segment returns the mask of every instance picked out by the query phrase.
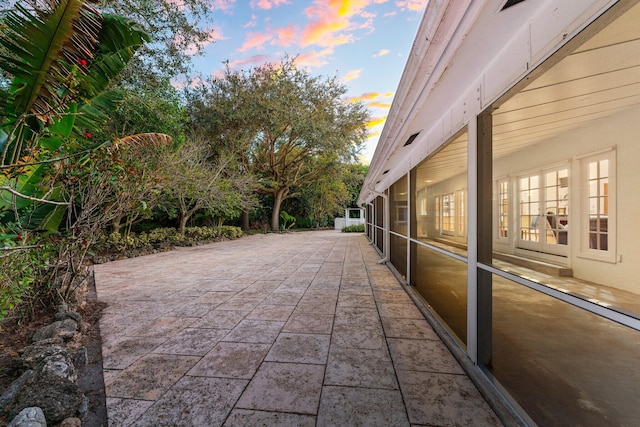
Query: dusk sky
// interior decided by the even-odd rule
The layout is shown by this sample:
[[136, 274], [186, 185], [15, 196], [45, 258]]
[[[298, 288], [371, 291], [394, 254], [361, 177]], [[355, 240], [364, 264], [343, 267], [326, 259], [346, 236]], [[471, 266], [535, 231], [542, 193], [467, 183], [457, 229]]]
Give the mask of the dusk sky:
[[361, 160], [368, 163], [374, 151], [426, 5], [429, 0], [320, 0], [308, 1], [284, 0], [218, 0], [211, 31], [214, 42], [205, 47], [205, 56], [193, 58], [197, 71], [203, 74], [221, 75], [225, 59], [233, 69], [245, 69], [268, 62], [278, 62], [286, 54], [292, 57], [297, 56], [297, 65], [315, 75], [340, 78], [348, 89], [347, 96], [364, 101], [371, 112], [370, 135]]

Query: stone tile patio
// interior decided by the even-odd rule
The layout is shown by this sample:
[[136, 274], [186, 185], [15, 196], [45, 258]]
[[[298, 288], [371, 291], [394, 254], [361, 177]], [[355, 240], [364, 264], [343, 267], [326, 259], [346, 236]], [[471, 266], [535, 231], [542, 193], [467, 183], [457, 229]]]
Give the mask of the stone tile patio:
[[147, 426], [500, 426], [499, 420], [389, 270], [378, 263], [379, 257], [364, 236], [330, 231], [245, 236], [238, 240], [194, 247], [95, 266], [98, 299], [109, 304], [100, 321], [109, 425], [114, 427]]

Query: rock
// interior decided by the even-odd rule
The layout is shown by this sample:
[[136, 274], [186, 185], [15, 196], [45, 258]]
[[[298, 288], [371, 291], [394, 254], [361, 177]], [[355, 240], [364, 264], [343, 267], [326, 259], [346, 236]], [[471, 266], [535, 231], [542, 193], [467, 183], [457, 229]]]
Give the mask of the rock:
[[59, 321], [63, 321], [67, 319], [71, 319], [78, 323], [76, 324], [81, 324], [82, 320], [82, 315], [74, 311], [66, 311], [62, 310], [55, 314], [54, 320]]
[[28, 379], [34, 374], [33, 370], [26, 370], [20, 377], [13, 381], [11, 385], [0, 395], [0, 416], [7, 413], [9, 410], [16, 397]]
[[77, 410], [76, 414], [79, 418], [84, 419], [89, 410], [89, 404], [90, 402], [88, 397], [84, 396], [82, 401], [80, 405]]
[[45, 359], [55, 355], [61, 354], [66, 355], [68, 354], [66, 348], [61, 345], [63, 343], [59, 340], [52, 339], [37, 342], [24, 348], [19, 352], [22, 365], [29, 369], [36, 371], [39, 371], [45, 362]]
[[59, 427], [81, 427], [82, 423], [82, 421], [78, 418], [68, 418], [64, 420], [63, 420]]
[[47, 423], [43, 412], [41, 408], [37, 407], [27, 407], [20, 412], [11, 422], [7, 427], [47, 427]]
[[54, 322], [41, 328], [36, 331], [32, 338], [32, 342], [36, 342], [48, 339], [59, 337], [64, 340], [68, 340], [72, 338], [78, 329], [78, 322], [68, 317], [67, 319]]
[[39, 372], [28, 379], [19, 392], [9, 413], [10, 416], [27, 407], [37, 407], [41, 408], [48, 423], [52, 424], [56, 424], [67, 418], [74, 417], [82, 403], [85, 396], [81, 392], [77, 383], [68, 379], [60, 377], [49, 372]]
[[88, 359], [89, 361], [87, 347], [83, 346], [78, 349], [74, 358], [74, 364], [77, 368], [88, 365]]
[[45, 359], [41, 369], [41, 372], [52, 375], [75, 382], [77, 377], [74, 366], [69, 356], [66, 352], [60, 353], [50, 356]]
[[32, 370], [33, 374], [26, 380], [15, 394], [15, 397], [6, 412], [11, 416], [16, 414], [26, 407], [40, 407], [44, 413], [48, 423], [55, 424], [67, 418], [76, 416], [85, 396], [81, 392], [77, 383], [77, 377], [73, 363], [66, 349], [60, 345], [60, 340], [49, 339], [44, 341], [40, 341], [24, 348], [21, 352], [21, 361], [24, 366]]

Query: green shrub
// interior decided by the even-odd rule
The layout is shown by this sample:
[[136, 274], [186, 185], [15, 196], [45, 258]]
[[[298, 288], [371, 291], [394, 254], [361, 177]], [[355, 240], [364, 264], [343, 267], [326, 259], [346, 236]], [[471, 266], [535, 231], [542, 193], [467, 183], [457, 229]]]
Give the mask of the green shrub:
[[55, 257], [58, 252], [60, 239], [53, 237], [43, 237], [36, 235], [31, 235], [24, 237], [18, 234], [11, 238], [11, 234], [5, 234], [0, 235], [0, 296], [0, 322], [6, 318], [14, 315], [19, 318], [23, 318], [25, 314], [31, 312], [34, 306], [44, 300], [49, 298], [51, 273], [54, 269]]
[[221, 226], [217, 227], [187, 227], [183, 237], [176, 228], [158, 228], [145, 232], [124, 236], [119, 233], [113, 233], [100, 237], [97, 242], [93, 247], [93, 252], [124, 252], [128, 250], [143, 249], [150, 249], [169, 246], [189, 246], [197, 243], [221, 239], [234, 239], [242, 236], [242, 231], [239, 227], [227, 226]]
[[343, 227], [341, 231], [344, 232], [364, 232], [365, 230], [365, 225], [363, 224], [359, 224], [361, 225], [354, 225]]

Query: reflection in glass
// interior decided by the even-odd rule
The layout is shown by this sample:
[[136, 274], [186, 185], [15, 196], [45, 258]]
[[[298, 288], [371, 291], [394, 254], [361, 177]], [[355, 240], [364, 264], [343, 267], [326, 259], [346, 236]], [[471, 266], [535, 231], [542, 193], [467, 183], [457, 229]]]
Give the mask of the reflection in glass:
[[466, 254], [467, 245], [467, 132], [462, 132], [442, 149], [416, 167], [415, 172], [412, 176], [412, 194], [415, 199], [414, 209], [415, 227], [412, 231], [413, 237], [452, 252]]
[[402, 276], [406, 278], [407, 274], [407, 239], [391, 234], [390, 237], [390, 260], [396, 269]]
[[408, 207], [407, 203], [408, 199], [407, 176], [405, 175], [390, 187], [389, 195], [390, 211], [390, 230], [407, 236]]
[[467, 332], [467, 264], [463, 262], [442, 254], [413, 242], [411, 250], [416, 252], [415, 267], [415, 275], [412, 280], [416, 290], [443, 321], [462, 344], [466, 344]]
[[493, 358], [490, 370], [498, 381], [539, 425], [569, 426], [635, 425], [640, 419], [640, 374], [636, 358], [640, 352], [640, 338], [637, 332], [541, 293], [500, 277], [493, 274]]

